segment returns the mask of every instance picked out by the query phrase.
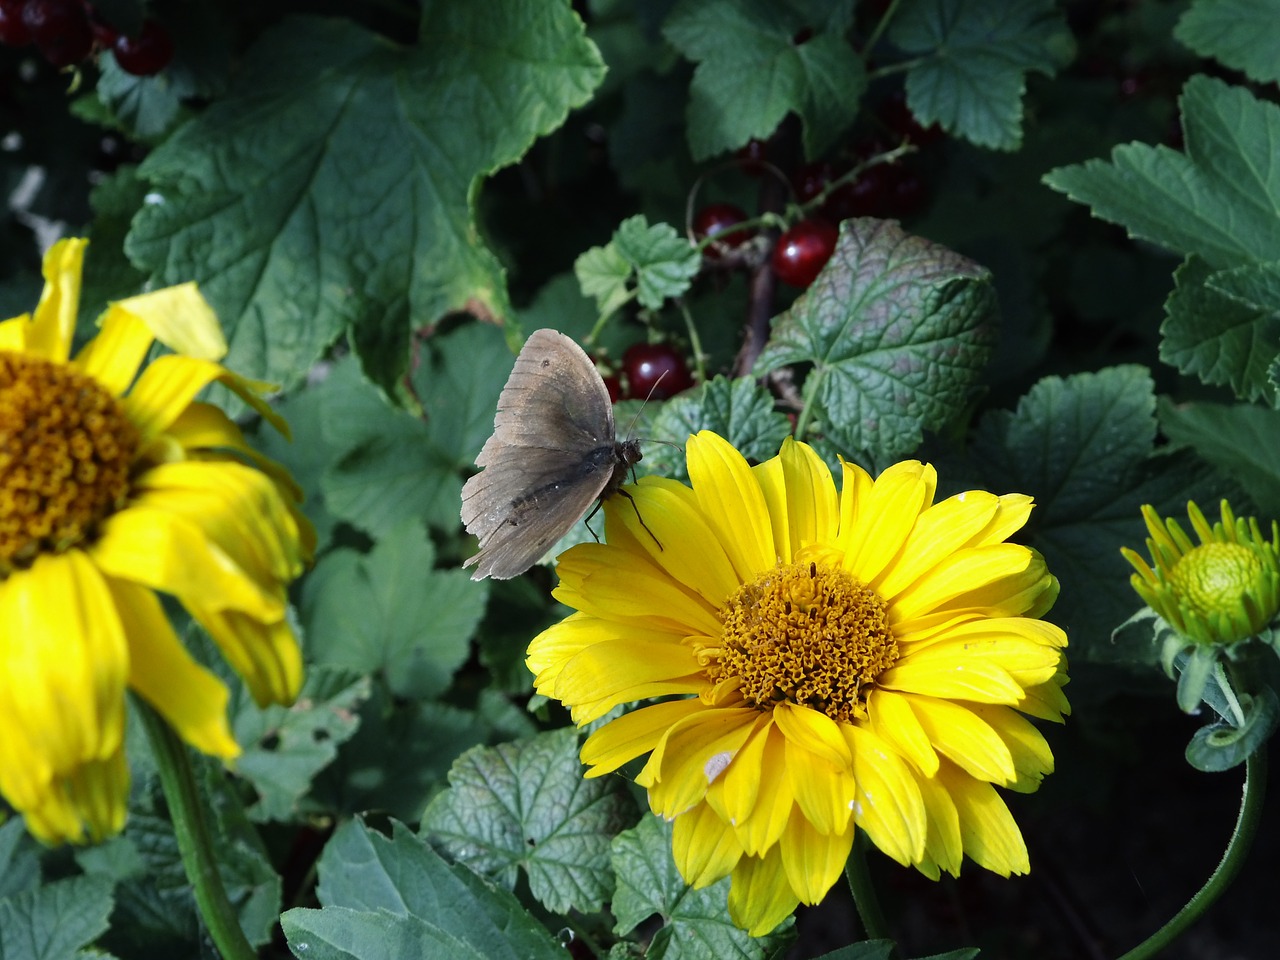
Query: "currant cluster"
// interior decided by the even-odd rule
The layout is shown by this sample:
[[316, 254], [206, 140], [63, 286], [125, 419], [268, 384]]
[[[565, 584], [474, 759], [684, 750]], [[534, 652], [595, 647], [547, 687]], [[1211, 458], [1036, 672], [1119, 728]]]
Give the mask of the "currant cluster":
[[[793, 200], [807, 212], [783, 232], [772, 249], [769, 262], [779, 281], [802, 289], [809, 286], [830, 258], [838, 238], [838, 223], [854, 217], [901, 218], [917, 215], [930, 199], [926, 183], [910, 165], [900, 160], [866, 166], [856, 177], [830, 189], [832, 184], [903, 142], [921, 148], [940, 140], [944, 134], [935, 126], [924, 128], [915, 120], [900, 92], [882, 99], [873, 116], [876, 132], [857, 141], [836, 160], [822, 160], [800, 166], [789, 175]], [[703, 250], [707, 260], [720, 260], [750, 240], [754, 231], [732, 229], [748, 219], [747, 213], [735, 204], [713, 203], [698, 209], [691, 224], [696, 239], [714, 238]], [[742, 172], [752, 176], [764, 176], [769, 169], [769, 141], [753, 140], [738, 152], [737, 161]]]
[[83, 62], [99, 50], [111, 50], [122, 70], [138, 76], [151, 76], [163, 70], [173, 59], [174, 47], [170, 33], [155, 20], [146, 20], [135, 37], [123, 34], [101, 19], [91, 4], [80, 0], [0, 0], [0, 43], [13, 47], [32, 45], [53, 67], [62, 68]]

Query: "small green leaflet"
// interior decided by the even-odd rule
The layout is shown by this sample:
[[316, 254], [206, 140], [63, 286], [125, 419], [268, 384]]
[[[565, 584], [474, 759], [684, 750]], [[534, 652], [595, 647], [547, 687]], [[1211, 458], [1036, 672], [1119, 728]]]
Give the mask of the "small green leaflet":
[[701, 256], [694, 246], [679, 235], [671, 225], [664, 223], [649, 225], [644, 215], [635, 215], [622, 222], [607, 245], [590, 249], [577, 258], [574, 268], [584, 296], [595, 298], [601, 318], [610, 316], [634, 297], [646, 309], [657, 310], [667, 298], [682, 296], [700, 267]]
[[519, 159], [535, 139], [559, 127], [571, 108], [586, 102], [604, 74], [603, 64], [567, 0], [530, 5], [517, 0], [497, 0], [484, 4], [431, 4], [424, 10], [420, 44], [401, 48], [347, 20], [294, 18], [265, 33], [245, 57], [230, 92], [160, 145], [142, 166], [153, 192], [133, 223], [126, 252], [159, 285], [197, 279], [229, 331], [230, 365], [244, 374], [292, 386], [343, 331], [350, 330], [366, 369], [387, 386], [404, 370], [411, 329], [459, 309], [506, 320], [511, 314], [502, 267], [479, 238], [473, 211], [481, 178]]
[[886, 463], [917, 448], [926, 429], [939, 429], [964, 409], [989, 356], [997, 305], [989, 273], [983, 267], [938, 244], [906, 234], [896, 222], [862, 218], [844, 222], [834, 255], [814, 283], [775, 324], [772, 337], [756, 363], [754, 374], [760, 376], [788, 364], [813, 363], [804, 385], [805, 403], [815, 405], [824, 435], [847, 455]]
[[450, 788], [434, 800], [423, 817], [421, 831], [460, 861], [512, 889], [520, 867], [527, 872], [530, 891], [546, 908], [558, 913], [598, 910], [613, 892], [613, 877], [609, 862], [609, 844], [615, 834], [635, 820], [635, 808], [617, 778], [584, 779], [578, 755], [578, 736], [574, 728], [566, 728], [523, 741], [474, 749], [460, 757], [449, 774]]
[[40, 886], [0, 900], [0, 960], [74, 960], [94, 954], [80, 951], [108, 929], [108, 917], [113, 908], [112, 882], [104, 877], [76, 876]]
[[1242, 71], [1256, 82], [1265, 83], [1280, 80], [1280, 0], [1194, 0], [1178, 21], [1174, 34], [1175, 38], [1202, 56], [1215, 58], [1227, 66]]
[[805, 154], [814, 159], [834, 145], [853, 120], [867, 83], [864, 64], [844, 37], [853, 17], [850, 0], [827, 4], [765, 0], [682, 0], [671, 12], [664, 26], [664, 35], [681, 53], [698, 64], [691, 84], [687, 120], [689, 144], [694, 159], [699, 161], [742, 146], [751, 138], [767, 138], [790, 111], [802, 118]]
[[981, 146], [1012, 150], [1021, 145], [1022, 99], [1029, 70], [1052, 75], [1074, 55], [1072, 38], [1052, 0], [903, 0], [892, 22], [888, 35], [891, 42], [906, 53], [921, 59], [907, 73], [906, 88], [909, 108], [923, 126], [938, 122], [945, 130]]

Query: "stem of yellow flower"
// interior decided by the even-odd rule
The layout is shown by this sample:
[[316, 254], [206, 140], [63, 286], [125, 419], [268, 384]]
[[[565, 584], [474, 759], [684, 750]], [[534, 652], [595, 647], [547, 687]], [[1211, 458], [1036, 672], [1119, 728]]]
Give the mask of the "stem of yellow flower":
[[1145, 960], [1158, 955], [1193, 924], [1222, 895], [1238, 874], [1251, 847], [1261, 819], [1267, 775], [1265, 746], [1261, 746], [1247, 758], [1241, 807], [1233, 834], [1220, 863], [1203, 887], [1191, 898], [1187, 904], [1158, 931], [1137, 947], [1122, 955], [1118, 960]]
[[855, 904], [868, 939], [890, 939], [889, 926], [883, 913], [875, 887], [871, 880], [868, 868], [866, 852], [867, 848], [863, 833], [859, 830], [849, 857], [846, 863], [845, 873]]
[[206, 808], [196, 784], [186, 746], [163, 719], [150, 706], [135, 699], [151, 744], [186, 874], [192, 884], [198, 909], [223, 960], [257, 960], [257, 955], [242, 931], [235, 911], [228, 899], [220, 875], [206, 816]]

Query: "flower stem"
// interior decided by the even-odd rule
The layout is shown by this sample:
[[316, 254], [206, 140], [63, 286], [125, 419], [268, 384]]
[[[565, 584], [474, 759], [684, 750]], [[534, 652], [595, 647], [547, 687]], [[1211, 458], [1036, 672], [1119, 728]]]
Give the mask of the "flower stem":
[[1121, 956], [1118, 960], [1143, 960], [1157, 956], [1204, 914], [1207, 909], [1222, 895], [1238, 874], [1251, 847], [1261, 819], [1267, 774], [1266, 753], [1263, 745], [1247, 758], [1241, 806], [1233, 834], [1220, 863], [1203, 887], [1189, 900], [1187, 904], [1158, 931], [1141, 944]]
[[890, 939], [889, 926], [885, 918], [868, 869], [866, 849], [860, 830], [846, 864], [845, 873], [867, 939]]
[[198, 909], [223, 960], [257, 960], [257, 955], [242, 931], [235, 911], [229, 901], [220, 875], [206, 816], [206, 809], [196, 783], [186, 746], [163, 719], [148, 705], [136, 700], [155, 756], [162, 787], [168, 806], [185, 872], [192, 885]]

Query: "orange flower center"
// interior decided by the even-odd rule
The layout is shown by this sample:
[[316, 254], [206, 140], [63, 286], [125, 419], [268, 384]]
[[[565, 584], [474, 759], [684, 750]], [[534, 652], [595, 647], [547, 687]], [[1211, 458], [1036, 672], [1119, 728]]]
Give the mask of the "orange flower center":
[[810, 561], [779, 565], [741, 588], [722, 610], [724, 629], [720, 659], [710, 670], [713, 681], [737, 676], [746, 702], [764, 711], [784, 701], [815, 709], [842, 723], [865, 714], [865, 693], [878, 676], [898, 659], [898, 648], [886, 618], [886, 603], [873, 591], [842, 570]]
[[129, 470], [138, 446], [138, 433], [115, 398], [96, 381], [66, 365], [0, 349], [0, 578], [31, 563], [39, 553], [64, 551], [92, 534], [99, 521], [122, 505], [129, 491]]

